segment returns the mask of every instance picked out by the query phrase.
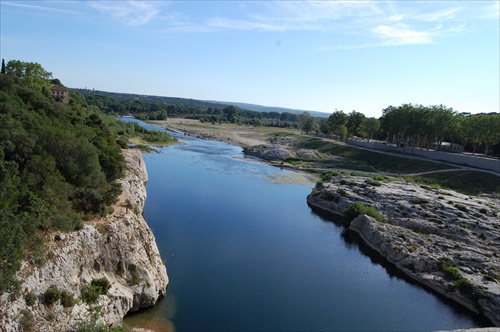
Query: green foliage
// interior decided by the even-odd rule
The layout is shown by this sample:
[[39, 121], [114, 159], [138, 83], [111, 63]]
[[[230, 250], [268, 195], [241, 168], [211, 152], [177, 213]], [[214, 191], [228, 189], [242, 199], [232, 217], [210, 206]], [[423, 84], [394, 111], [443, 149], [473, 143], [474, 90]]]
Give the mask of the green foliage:
[[17, 60], [10, 60], [7, 64], [5, 68], [5, 74], [9, 75], [14, 76], [22, 80], [28, 86], [39, 91], [42, 91], [43, 87], [46, 87], [50, 85], [50, 79], [53, 74], [45, 70], [40, 64], [36, 63], [28, 62], [24, 62]]
[[[103, 112], [107, 114], [120, 115], [132, 115], [141, 120], [164, 120], [168, 117], [183, 117], [193, 119], [197, 119], [202, 122], [215, 123], [235, 123], [243, 125], [264, 126], [290, 128], [298, 128], [299, 124], [298, 115], [287, 112], [261, 112], [248, 110], [233, 106], [228, 105], [189, 99], [117, 93], [77, 89], [80, 93], [84, 94], [87, 103], [95, 105]], [[316, 117], [313, 121], [317, 121]]]
[[115, 327], [108, 327], [101, 324], [97, 322], [98, 317], [99, 316], [96, 315], [92, 316], [90, 320], [82, 323], [78, 324], [76, 332], [124, 332], [126, 331], [124, 327], [123, 326]]
[[45, 305], [50, 306], [57, 302], [61, 297], [61, 293], [55, 286], [51, 286], [45, 291], [43, 295], [44, 303]]
[[443, 258], [441, 261], [441, 269], [449, 279], [453, 280], [452, 288], [457, 288], [461, 291], [465, 292], [470, 293], [472, 289], [472, 285], [470, 281], [461, 275], [460, 271], [451, 259], [447, 258]]
[[[30, 257], [40, 264], [45, 254], [42, 234], [54, 230], [71, 231], [82, 228], [82, 215], [102, 213], [108, 205], [114, 202], [121, 190], [116, 181], [123, 173], [123, 159], [118, 134], [110, 129], [110, 124], [114, 121], [97, 113], [99, 109], [87, 103], [81, 95], [71, 92], [71, 99], [68, 105], [54, 102], [49, 94], [42, 91], [45, 83], [50, 84], [50, 74], [39, 65], [13, 61], [7, 65], [6, 74], [0, 74], [0, 230], [0, 293], [16, 290], [14, 275], [19, 268], [20, 259]], [[42, 90], [38, 83], [43, 82]]]
[[328, 171], [321, 174], [320, 177], [323, 182], [325, 182], [329, 181], [332, 177], [337, 176], [341, 173], [330, 171]]
[[467, 212], [467, 207], [462, 204], [455, 204], [454, 206], [461, 211], [466, 212]]
[[99, 289], [99, 293], [103, 295], [107, 294], [108, 291], [111, 286], [110, 282], [106, 279], [108, 278], [102, 277], [104, 278], [94, 279], [92, 280], [91, 285], [97, 287], [95, 288]]
[[29, 293], [25, 295], [25, 301], [28, 306], [33, 306], [38, 298], [35, 294], [31, 293]]
[[76, 300], [70, 293], [66, 291], [62, 291], [60, 301], [61, 299], [61, 305], [66, 308], [72, 307], [75, 305], [76, 301]]
[[90, 285], [82, 286], [80, 298], [86, 303], [90, 305], [96, 303], [97, 300], [100, 294], [98, 288], [94, 286]]
[[105, 278], [96, 279], [92, 280], [91, 284], [82, 287], [81, 292], [81, 298], [85, 303], [90, 304], [95, 304], [100, 295], [106, 295], [110, 287], [109, 281]]
[[381, 186], [382, 184], [381, 182], [371, 179], [367, 179], [369, 180], [365, 180], [365, 184], [366, 183], [373, 186]]
[[383, 221], [383, 217], [381, 213], [374, 208], [369, 206], [367, 206], [360, 202], [355, 202], [350, 204], [344, 209], [343, 214], [345, 219], [349, 222], [361, 214], [364, 214], [374, 218], [378, 221]]
[[304, 113], [299, 115], [298, 117], [299, 123], [299, 129], [300, 129], [302, 133], [308, 134], [310, 132], [314, 129], [314, 118], [308, 112], [304, 112]]
[[383, 115], [380, 120], [382, 129], [386, 133], [388, 141], [395, 143], [403, 141], [413, 146], [424, 148], [431, 148], [439, 150], [443, 141], [469, 143], [472, 147], [472, 151], [474, 154], [480, 145], [484, 146], [484, 152], [489, 154], [489, 147], [500, 142], [500, 133], [498, 129], [500, 126], [500, 113], [478, 114], [473, 115], [467, 114], [459, 114], [452, 109], [442, 105], [423, 106], [423, 105], [404, 104], [398, 107], [390, 106], [383, 110]]

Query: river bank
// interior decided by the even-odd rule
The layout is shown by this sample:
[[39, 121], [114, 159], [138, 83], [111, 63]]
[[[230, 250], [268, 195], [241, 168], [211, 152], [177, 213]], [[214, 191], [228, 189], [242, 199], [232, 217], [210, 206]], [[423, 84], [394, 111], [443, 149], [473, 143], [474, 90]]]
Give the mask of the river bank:
[[[350, 224], [349, 229], [359, 235], [361, 240], [404, 273], [417, 282], [486, 317], [498, 327], [500, 323], [500, 240], [498, 195], [467, 196], [450, 190], [443, 190], [404, 181], [399, 177], [394, 178], [379, 176], [378, 180], [365, 176], [337, 175], [316, 187], [307, 200], [313, 208], [339, 215], [350, 202], [360, 202], [375, 207], [385, 217], [382, 223], [365, 216]], [[195, 120], [171, 119], [161, 125], [197, 137], [227, 142], [244, 148], [245, 153], [257, 156], [276, 166], [317, 173], [322, 173], [328, 169], [309, 168], [283, 163], [284, 159], [296, 156], [311, 158], [324, 157], [316, 151], [295, 148], [289, 139], [276, 139], [276, 132], [248, 127], [227, 128], [223, 125], [198, 125]]]

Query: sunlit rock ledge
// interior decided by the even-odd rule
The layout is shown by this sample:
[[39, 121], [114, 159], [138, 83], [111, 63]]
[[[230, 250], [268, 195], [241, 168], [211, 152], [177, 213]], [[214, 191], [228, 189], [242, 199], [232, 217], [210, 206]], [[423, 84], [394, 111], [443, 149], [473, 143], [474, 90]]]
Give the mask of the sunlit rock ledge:
[[[142, 215], [146, 196], [145, 184], [148, 178], [145, 164], [140, 151], [133, 149], [123, 150], [127, 168], [126, 175], [121, 181], [123, 191], [110, 216], [89, 222], [79, 231], [68, 233], [52, 233], [47, 242], [47, 262], [42, 266], [38, 266], [31, 262], [23, 262], [18, 277], [21, 282], [21, 294], [15, 301], [9, 301], [8, 293], [1, 297], [0, 315], [2, 331], [20, 331], [29, 328], [34, 331], [73, 331], [78, 324], [97, 318], [97, 323], [106, 326], [118, 326], [126, 314], [144, 307], [152, 306], [161, 297], [165, 295], [168, 279], [165, 265], [160, 256], [154, 235]], [[78, 299], [83, 288], [94, 280], [106, 277], [112, 284], [106, 295], [100, 295], [96, 303], [89, 305]], [[48, 306], [43, 304], [43, 294], [50, 286], [54, 286], [60, 291], [65, 291], [78, 300], [75, 305], [66, 308], [58, 301]]]
[[358, 235], [368, 245], [409, 277], [477, 313], [484, 315], [496, 326], [500, 326], [500, 248], [499, 197], [494, 195], [483, 195], [476, 197], [471, 197], [447, 190], [436, 189], [405, 182], [380, 182], [364, 177], [336, 176], [322, 185], [316, 187], [306, 200], [311, 207], [339, 215], [351, 202], [359, 202], [373, 207], [383, 215], [383, 222], [365, 215], [358, 216], [347, 227]]

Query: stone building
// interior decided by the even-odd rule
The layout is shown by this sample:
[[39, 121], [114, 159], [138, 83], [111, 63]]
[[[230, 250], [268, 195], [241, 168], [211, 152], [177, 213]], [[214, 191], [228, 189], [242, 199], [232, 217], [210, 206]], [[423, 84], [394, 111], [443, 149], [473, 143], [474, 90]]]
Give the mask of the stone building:
[[65, 103], [69, 103], [69, 91], [67, 88], [54, 84], [52, 85], [51, 86], [51, 94], [54, 99], [59, 102]]

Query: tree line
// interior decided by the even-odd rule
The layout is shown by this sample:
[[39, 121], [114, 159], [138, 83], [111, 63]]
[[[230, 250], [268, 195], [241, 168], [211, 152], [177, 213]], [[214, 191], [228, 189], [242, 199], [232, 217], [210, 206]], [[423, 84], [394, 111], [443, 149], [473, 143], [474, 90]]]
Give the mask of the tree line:
[[[436, 105], [428, 106], [408, 104], [404, 104], [400, 106], [390, 106], [382, 110], [383, 114], [380, 118], [366, 117], [360, 112], [353, 111], [347, 114], [342, 111], [335, 111], [326, 119], [320, 122], [319, 131], [326, 135], [335, 136], [343, 141], [354, 136], [369, 140], [374, 139], [396, 144], [403, 143], [410, 146], [428, 149], [433, 148], [439, 150], [443, 142], [455, 143], [468, 147], [473, 154], [481, 147], [484, 153], [499, 153], [498, 147], [500, 140], [500, 113], [477, 114], [459, 113], [450, 108], [443, 105]], [[494, 145], [498, 149], [494, 151], [491, 149]]]
[[95, 105], [106, 114], [121, 115], [131, 115], [142, 120], [165, 120], [169, 117], [179, 117], [199, 120], [203, 122], [220, 123], [234, 123], [243, 125], [266, 126], [298, 128], [299, 122], [297, 114], [286, 112], [262, 112], [247, 110], [234, 106], [179, 98], [147, 96], [142, 95], [114, 93], [81, 89], [75, 89], [85, 96], [88, 103]]

